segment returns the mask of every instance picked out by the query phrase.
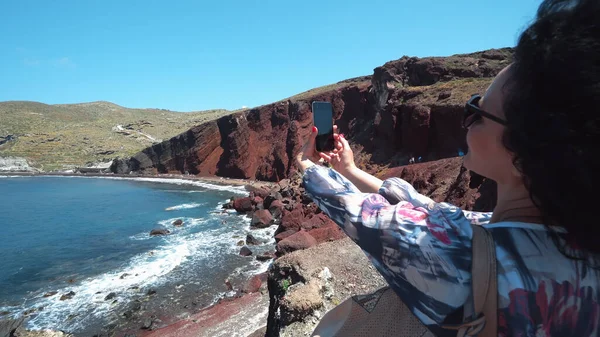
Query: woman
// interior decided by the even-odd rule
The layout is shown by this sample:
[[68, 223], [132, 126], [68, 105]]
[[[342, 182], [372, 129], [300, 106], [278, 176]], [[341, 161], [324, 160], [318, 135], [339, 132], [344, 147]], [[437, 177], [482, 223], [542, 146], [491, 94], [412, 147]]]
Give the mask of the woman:
[[[463, 161], [467, 168], [497, 182], [498, 201], [493, 213], [468, 212], [446, 203], [436, 203], [419, 193], [408, 183], [396, 177], [382, 181], [356, 168], [347, 139], [335, 133], [336, 149], [328, 154], [314, 151], [316, 128], [296, 159], [307, 193], [363, 250], [390, 285], [412, 312], [438, 336], [451, 336], [454, 332], [439, 328], [443, 324], [459, 324], [471, 304], [471, 223], [484, 224], [494, 238], [498, 262], [498, 336], [600, 336], [600, 225], [595, 214], [596, 198], [592, 197], [599, 189], [600, 155], [600, 3], [596, 0], [568, 1], [548, 0], [540, 6], [536, 19], [521, 36], [515, 50], [514, 63], [498, 74], [483, 97], [474, 96], [467, 104], [464, 122], [469, 150]], [[328, 161], [334, 169], [315, 164], [320, 158]]]

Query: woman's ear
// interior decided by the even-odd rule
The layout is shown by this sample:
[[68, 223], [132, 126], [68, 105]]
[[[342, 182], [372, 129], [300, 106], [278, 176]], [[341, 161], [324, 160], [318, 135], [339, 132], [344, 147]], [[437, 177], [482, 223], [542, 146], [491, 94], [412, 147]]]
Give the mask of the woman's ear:
[[518, 160], [514, 159], [513, 160], [513, 164], [511, 167], [511, 172], [513, 176], [520, 178], [524, 177], [523, 176], [520, 163]]

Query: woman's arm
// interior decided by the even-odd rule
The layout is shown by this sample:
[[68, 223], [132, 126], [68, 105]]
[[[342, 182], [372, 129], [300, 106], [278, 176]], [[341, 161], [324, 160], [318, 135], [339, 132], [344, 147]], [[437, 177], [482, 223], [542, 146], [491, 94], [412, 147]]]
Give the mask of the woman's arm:
[[[340, 226], [352, 240], [356, 242], [366, 254], [377, 269], [410, 309], [427, 325], [440, 324], [445, 321], [446, 317], [464, 304], [470, 292], [471, 275], [470, 271], [472, 230], [469, 221], [457, 207], [444, 203], [435, 203], [429, 198], [420, 194], [407, 182], [397, 178], [388, 179], [383, 183], [379, 193], [362, 193], [347, 179], [334, 170], [317, 165], [307, 168], [302, 179], [307, 193], [325, 214]], [[395, 205], [390, 202], [399, 201]]]
[[[388, 179], [381, 184], [377, 178], [355, 171], [355, 180], [367, 190], [378, 190], [378, 193], [363, 193], [350, 181], [336, 170], [313, 164], [318, 159], [314, 144], [317, 131], [315, 127], [296, 159], [296, 164], [303, 173], [303, 183], [307, 193], [325, 214], [340, 226], [362, 249], [373, 264], [403, 301], [422, 322], [435, 330], [436, 325], [449, 322], [446, 318], [464, 305], [471, 290], [471, 243], [472, 231], [470, 223], [459, 208], [443, 203], [438, 203], [419, 193], [407, 182], [398, 178]], [[322, 159], [339, 157], [335, 151], [328, 154], [319, 154]]]
[[340, 172], [343, 176], [353, 183], [361, 192], [368, 193], [377, 193], [381, 187], [383, 183], [383, 181], [358, 168], [355, 166], [343, 172]]
[[383, 181], [358, 168], [354, 163], [353, 152], [343, 134], [337, 134], [337, 126], [334, 126], [334, 138], [336, 147], [332, 152], [326, 153], [319, 153], [320, 157], [329, 162], [333, 168], [350, 181], [361, 191], [365, 193], [377, 193], [382, 185]]

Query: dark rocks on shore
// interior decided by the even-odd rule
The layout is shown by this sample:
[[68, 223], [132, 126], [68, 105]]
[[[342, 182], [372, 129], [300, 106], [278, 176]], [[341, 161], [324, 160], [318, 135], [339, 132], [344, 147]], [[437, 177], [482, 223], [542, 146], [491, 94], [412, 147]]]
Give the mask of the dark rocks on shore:
[[243, 292], [248, 293], [258, 292], [261, 289], [262, 285], [266, 283], [268, 276], [268, 275], [265, 271], [264, 273], [258, 274], [254, 276], [249, 280], [248, 281], [243, 290]]
[[166, 229], [154, 229], [150, 232], [150, 236], [153, 236], [166, 235], [170, 234], [170, 231]]
[[264, 253], [256, 256], [256, 260], [263, 262], [268, 261], [275, 258], [276, 257], [275, 252], [266, 252]]
[[272, 215], [274, 219], [278, 219], [282, 216], [285, 205], [282, 201], [283, 200], [273, 200], [273, 201], [268, 208], [269, 211]]
[[273, 191], [265, 198], [264, 203], [264, 207], [269, 209], [273, 201], [278, 200], [282, 200], [283, 198], [283, 197], [281, 193], [277, 191]]
[[312, 229], [308, 232], [319, 244], [325, 242], [333, 241], [341, 239], [347, 236], [336, 223], [331, 223], [323, 226], [323, 227]]
[[75, 295], [76, 293], [72, 291], [68, 291], [70, 292], [63, 294], [60, 298], [61, 301], [72, 299]]
[[254, 237], [252, 234], [247, 234], [246, 239], [246, 244], [249, 245], [258, 245], [262, 244], [262, 242]]
[[156, 316], [152, 315], [152, 316], [145, 318], [142, 322], [142, 324], [140, 328], [144, 330], [155, 330], [161, 322]]
[[228, 291], [233, 291], [233, 287], [229, 279], [226, 279], [224, 283], [225, 283], [227, 290]]
[[236, 245], [239, 246], [243, 246], [245, 245], [245, 241], [243, 240], [239, 240], [241, 241], [238, 241]]
[[46, 298], [49, 297], [56, 295], [59, 292], [55, 291], [51, 291], [46, 293], [42, 296]]
[[297, 231], [292, 229], [291, 230], [287, 230], [283, 232], [279, 233], [275, 235], [275, 239], [277, 243], [286, 238], [296, 233]]
[[227, 203], [223, 204], [222, 208], [225, 209], [234, 209], [234, 202], [235, 198], [233, 197], [231, 197], [229, 201]]
[[264, 205], [263, 200], [260, 196], [256, 196], [252, 198], [253, 211], [254, 210], [260, 210], [264, 209]]
[[139, 300], [135, 300], [129, 304], [129, 309], [122, 313], [122, 317], [123, 316], [128, 319], [132, 318], [134, 314], [142, 309], [142, 305], [140, 301]]
[[256, 196], [257, 196], [263, 199], [263, 200], [268, 196], [270, 191], [268, 188], [264, 187], [250, 187], [251, 190], [249, 194], [249, 197], [252, 198]]
[[113, 299], [116, 297], [116, 293], [114, 292], [110, 292], [104, 299], [105, 301]]
[[244, 213], [252, 211], [252, 207], [253, 207], [252, 203], [252, 199], [249, 197], [243, 197], [245, 198], [241, 198], [235, 199], [233, 205], [235, 210], [240, 213]]
[[183, 220], [179, 219], [175, 220], [172, 224], [174, 226], [179, 227], [183, 226]]
[[255, 211], [252, 217], [251, 223], [251, 227], [258, 228], [264, 228], [268, 227], [273, 224], [273, 218], [271, 214], [268, 210], [259, 210]]
[[147, 295], [150, 296], [154, 295], [158, 292], [157, 291], [153, 289], [149, 289], [147, 292]]
[[123, 279], [131, 275], [127, 273], [123, 273], [120, 277], [120, 279]]
[[40, 307], [36, 308], [32, 308], [24, 311], [23, 314], [24, 316], [28, 316], [39, 311], [41, 311], [45, 308], [43, 307]]
[[317, 241], [310, 234], [305, 231], [300, 231], [280, 241], [277, 245], [277, 253], [281, 255], [292, 252], [298, 250], [306, 249], [317, 245]]
[[246, 246], [245, 246], [241, 248], [240, 251], [239, 255], [242, 256], [251, 256], [253, 254], [251, 250]]

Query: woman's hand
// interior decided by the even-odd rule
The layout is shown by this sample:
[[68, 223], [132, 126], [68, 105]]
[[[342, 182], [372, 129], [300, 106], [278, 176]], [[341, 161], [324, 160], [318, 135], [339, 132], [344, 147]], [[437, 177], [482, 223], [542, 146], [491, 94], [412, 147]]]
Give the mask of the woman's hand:
[[328, 162], [334, 169], [340, 173], [345, 176], [352, 170], [356, 168], [356, 166], [354, 162], [353, 153], [348, 142], [345, 138], [343, 134], [339, 134], [337, 126], [334, 125], [334, 141], [335, 147], [333, 151], [329, 152], [323, 152], [319, 153], [320, 158], [321, 158]]
[[308, 168], [316, 163], [321, 161], [321, 158], [316, 150], [315, 142], [318, 132], [317, 128], [313, 125], [312, 131], [307, 140], [296, 157], [296, 166], [303, 172]]

